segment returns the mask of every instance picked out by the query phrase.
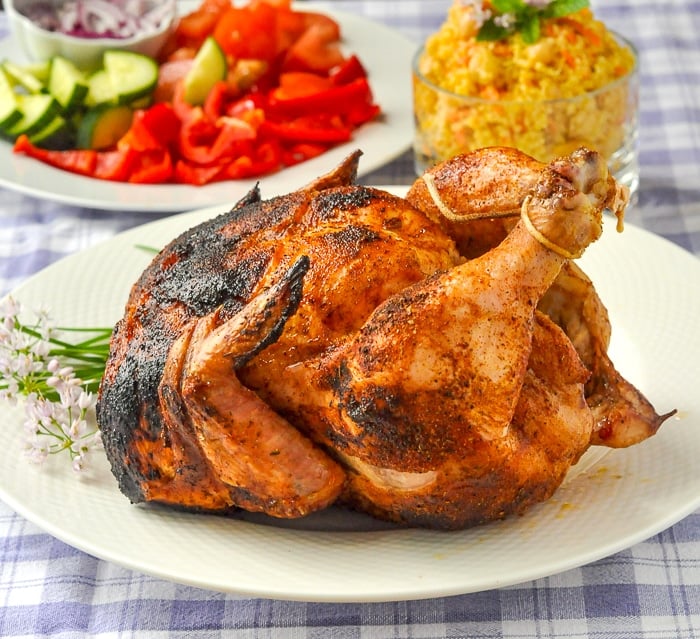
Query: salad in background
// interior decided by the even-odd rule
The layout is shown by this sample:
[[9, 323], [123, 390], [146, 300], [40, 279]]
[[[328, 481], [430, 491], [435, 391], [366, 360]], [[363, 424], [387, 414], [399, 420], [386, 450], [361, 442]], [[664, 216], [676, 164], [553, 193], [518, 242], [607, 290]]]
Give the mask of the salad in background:
[[293, 10], [290, 0], [253, 0], [242, 6], [229, 0], [204, 0], [196, 10], [179, 18], [157, 57], [107, 48], [97, 68], [84, 68], [64, 55], [34, 63], [18, 64], [6, 59], [0, 66], [0, 134], [13, 143], [14, 151], [62, 169], [99, 179], [138, 183], [181, 183], [201, 185], [217, 181], [261, 176], [307, 160], [351, 139], [355, 129], [380, 115], [380, 108], [374, 101], [366, 71], [356, 54], [344, 54], [340, 46], [340, 26], [330, 17], [321, 13]]

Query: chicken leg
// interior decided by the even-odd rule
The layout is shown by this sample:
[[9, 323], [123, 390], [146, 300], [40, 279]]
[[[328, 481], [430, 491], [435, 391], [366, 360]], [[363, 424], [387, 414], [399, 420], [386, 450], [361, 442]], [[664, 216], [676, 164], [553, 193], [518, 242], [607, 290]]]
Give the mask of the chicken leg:
[[[466, 155], [456, 157], [431, 169], [415, 181], [406, 198], [433, 219], [438, 221], [457, 242], [461, 254], [472, 259], [500, 244], [515, 223], [514, 217], [539, 175], [544, 165], [515, 149], [485, 148]], [[591, 374], [585, 392], [596, 421], [591, 443], [611, 447], [627, 447], [652, 436], [673, 411], [660, 416], [646, 397], [618, 372], [607, 354], [611, 331], [607, 311], [590, 280], [574, 262], [568, 262], [539, 304], [539, 308], [550, 316], [568, 335]]]

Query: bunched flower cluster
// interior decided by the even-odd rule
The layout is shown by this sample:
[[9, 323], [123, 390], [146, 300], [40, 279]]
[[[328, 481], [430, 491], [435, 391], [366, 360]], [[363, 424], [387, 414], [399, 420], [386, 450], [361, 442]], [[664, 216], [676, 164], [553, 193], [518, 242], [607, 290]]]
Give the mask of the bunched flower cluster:
[[[91, 451], [101, 446], [100, 435], [94, 417], [97, 392], [104, 369], [109, 346], [111, 328], [85, 329], [63, 329], [54, 327], [47, 311], [37, 311], [32, 322], [21, 319], [24, 311], [18, 301], [9, 296], [0, 302], [0, 399], [15, 403], [23, 399], [25, 411], [25, 436], [26, 450], [31, 460], [42, 462], [51, 454], [64, 452], [69, 455], [74, 470], [79, 471], [83, 469]], [[88, 334], [88, 338], [74, 344], [59, 338], [65, 332]]]
[[536, 42], [540, 38], [541, 24], [542, 20], [562, 17], [588, 7], [590, 0], [457, 0], [460, 4], [471, 11], [472, 19], [478, 26], [477, 40], [484, 41], [494, 41], [501, 40], [515, 33], [519, 33], [525, 42], [529, 44]]

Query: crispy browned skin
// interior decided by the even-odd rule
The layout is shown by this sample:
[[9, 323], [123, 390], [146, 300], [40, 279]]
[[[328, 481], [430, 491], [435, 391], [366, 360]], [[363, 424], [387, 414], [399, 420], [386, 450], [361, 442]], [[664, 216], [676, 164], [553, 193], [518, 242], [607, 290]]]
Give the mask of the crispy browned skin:
[[[216, 513], [238, 508], [295, 518], [340, 502], [398, 523], [441, 528], [459, 528], [517, 513], [553, 494], [569, 468], [589, 446], [596, 423], [584, 389], [608, 342], [601, 338], [599, 352], [584, 345], [578, 354], [572, 327], [592, 289], [563, 288], [577, 303], [561, 327], [536, 309], [574, 253], [578, 254], [600, 234], [603, 207], [625, 207], [599, 156], [584, 151], [545, 168], [511, 151], [493, 149], [462, 159], [459, 186], [471, 185], [468, 205], [444, 191], [439, 214], [382, 191], [353, 185], [358, 154], [296, 193], [262, 202], [256, 190], [228, 213], [184, 233], [163, 250], [135, 284], [115, 333], [97, 408], [108, 458], [121, 489], [133, 501], [152, 501]], [[482, 215], [489, 201], [500, 216], [519, 206], [525, 216], [502, 241], [471, 261], [464, 258], [450, 234], [462, 223], [442, 220], [446, 204]], [[586, 330], [604, 336], [603, 305], [586, 318]], [[473, 229], [457, 233], [460, 245], [473, 246]], [[494, 238], [505, 231], [500, 221], [492, 227]]]
[[[414, 183], [407, 195], [408, 201], [434, 219], [441, 220], [442, 227], [457, 241], [460, 251], [465, 257], [474, 258], [492, 249], [502, 242], [519, 217], [522, 203], [533, 189], [545, 165], [516, 150], [494, 147], [479, 150], [465, 156], [458, 156], [431, 169]], [[569, 260], [538, 306], [564, 329], [591, 374], [586, 387], [586, 397], [595, 419], [592, 444], [614, 447], [625, 447], [639, 442], [654, 434], [665, 420], [675, 412], [659, 415], [647, 398], [618, 372], [607, 354], [611, 329], [606, 309], [590, 280], [576, 264]], [[434, 195], [442, 206], [451, 209], [449, 219], [439, 209]], [[609, 181], [599, 176], [599, 187], [609, 188]], [[484, 218], [483, 213], [489, 210], [489, 202], [496, 217]], [[429, 193], [426, 178], [431, 178], [434, 193]], [[565, 174], [567, 169], [555, 161], [554, 167]], [[617, 205], [612, 201], [607, 204], [613, 208]], [[470, 197], [460, 195], [466, 191]]]
[[[133, 502], [154, 501], [216, 512], [238, 507], [284, 517], [299, 516], [328, 505], [339, 495], [346, 477], [335, 461], [271, 409], [253, 390], [277, 408], [274, 397], [287, 388], [288, 368], [325, 350], [331, 343], [356, 330], [380, 302], [429, 274], [461, 261], [451, 240], [402, 199], [374, 189], [344, 186], [353, 182], [358, 155], [354, 155], [339, 168], [296, 193], [261, 203], [257, 191], [232, 211], [183, 234], [162, 251], [132, 289], [124, 318], [117, 324], [98, 406], [98, 416], [107, 452], [122, 490]], [[251, 307], [272, 290], [274, 294], [259, 323], [251, 322]], [[248, 460], [233, 477], [230, 466], [234, 458]], [[296, 282], [297, 294], [287, 291], [288, 304], [280, 304], [280, 294]], [[254, 424], [256, 429], [243, 438], [240, 424]], [[228, 439], [225, 446], [210, 442]], [[277, 323], [264, 314], [274, 313]]]
[[[416, 349], [405, 339], [395, 350], [386, 342], [378, 354], [352, 353], [356, 358], [343, 361], [344, 376], [334, 381], [335, 408], [342, 413], [344, 421], [333, 424], [330, 439], [351, 471], [345, 501], [378, 517], [406, 525], [458, 529], [524, 512], [528, 507], [551, 496], [571, 466], [588, 447], [593, 420], [583, 397], [583, 384], [589, 375], [561, 330], [539, 313], [524, 334], [498, 332], [497, 342], [502, 351], [527, 342], [514, 362], [497, 362], [508, 367], [508, 383], [495, 388], [457, 357], [465, 352], [458, 348], [454, 359], [440, 362], [436, 371], [416, 370], [416, 357], [422, 357], [423, 344]], [[373, 369], [380, 357], [396, 357], [400, 353], [398, 372], [391, 380], [376, 381]], [[474, 404], [474, 396], [486, 403], [489, 398], [502, 402], [502, 408], [492, 413]], [[522, 357], [523, 352], [533, 352], [535, 356]], [[369, 348], [365, 341], [355, 349]], [[394, 332], [384, 338], [397, 338]], [[516, 394], [506, 398], [509, 389]], [[372, 341], [380, 339], [375, 331]], [[455, 327], [444, 327], [450, 333]]]
[[[359, 151], [348, 158], [339, 168], [298, 192], [263, 203], [257, 188], [229, 212], [187, 231], [164, 248], [133, 287], [123, 317], [116, 326], [98, 403], [98, 418], [107, 454], [120, 488], [133, 502], [153, 501], [206, 511], [227, 511], [244, 505], [255, 510], [271, 511], [271, 502], [281, 514], [294, 511], [298, 515], [330, 504], [341, 490], [345, 475], [320, 449], [315, 457], [321, 471], [327, 473], [330, 489], [319, 492], [312, 488], [307, 506], [300, 494], [287, 495], [288, 503], [277, 503], [274, 495], [261, 496], [249, 491], [249, 486], [228, 484], [217, 472], [216, 463], [198, 441], [182, 392], [182, 373], [191, 336], [199, 319], [213, 316], [218, 323], [237, 316], [255, 296], [267, 270], [276, 268], [279, 258], [274, 233], [282, 237], [299, 210], [305, 210], [318, 191], [355, 181]], [[284, 321], [267, 334], [254, 336], [247, 345], [250, 356], [278, 337]], [[294, 313], [298, 305], [302, 272], [296, 276], [297, 295], [288, 294], [288, 305], [279, 309], [284, 320]], [[266, 247], [253, 239], [267, 233], [271, 239]], [[269, 455], [270, 464], [278, 462], [278, 455]], [[258, 485], [251, 472], [251, 485]]]
[[[523, 200], [536, 183], [545, 165], [516, 149], [497, 147], [488, 147], [444, 162], [427, 171], [425, 175], [417, 179], [407, 193], [406, 199], [414, 206], [439, 223], [446, 233], [455, 239], [461, 254], [468, 258], [473, 258], [493, 248], [503, 240], [519, 216]], [[432, 178], [432, 187], [443, 207], [439, 208], [425, 178]], [[444, 209], [449, 210], [452, 214], [446, 217]]]

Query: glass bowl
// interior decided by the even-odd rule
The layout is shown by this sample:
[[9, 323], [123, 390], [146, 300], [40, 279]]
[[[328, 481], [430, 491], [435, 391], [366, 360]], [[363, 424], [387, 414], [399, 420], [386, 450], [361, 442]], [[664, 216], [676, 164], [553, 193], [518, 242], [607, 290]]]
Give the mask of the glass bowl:
[[639, 94], [638, 55], [633, 45], [619, 35], [614, 34], [619, 43], [629, 48], [635, 58], [631, 71], [599, 89], [568, 98], [528, 101], [492, 100], [456, 94], [432, 83], [420, 70], [420, 61], [425, 49], [420, 48], [413, 60], [413, 84], [415, 131], [413, 146], [416, 173], [420, 175], [433, 164], [458, 154], [489, 146], [512, 146], [543, 162], [571, 152], [581, 146], [596, 150], [606, 158], [611, 171], [619, 182], [628, 186], [634, 198], [639, 184], [638, 152], [638, 110]]
[[46, 4], [46, 0], [5, 0], [4, 4], [12, 34], [30, 61], [44, 61], [58, 55], [63, 56], [82, 68], [92, 68], [100, 65], [104, 51], [117, 49], [132, 51], [155, 57], [164, 45], [175, 23], [177, 2], [171, 2], [171, 16], [162, 21], [157, 29], [147, 31], [129, 38], [94, 38], [74, 36], [42, 28], [24, 15], [28, 7], [37, 4]]

